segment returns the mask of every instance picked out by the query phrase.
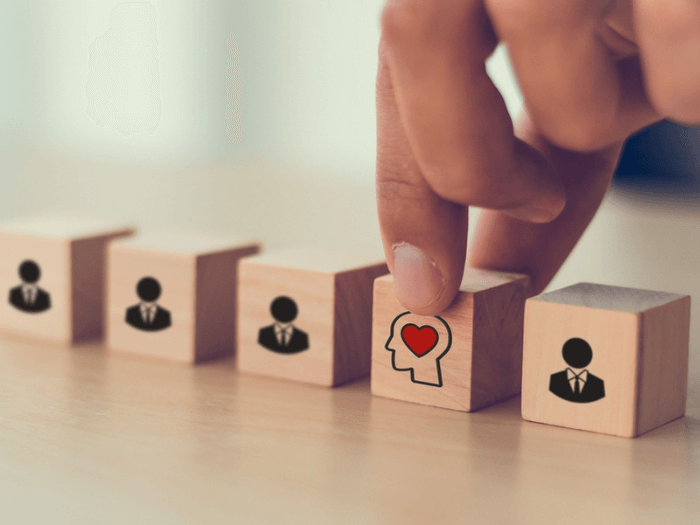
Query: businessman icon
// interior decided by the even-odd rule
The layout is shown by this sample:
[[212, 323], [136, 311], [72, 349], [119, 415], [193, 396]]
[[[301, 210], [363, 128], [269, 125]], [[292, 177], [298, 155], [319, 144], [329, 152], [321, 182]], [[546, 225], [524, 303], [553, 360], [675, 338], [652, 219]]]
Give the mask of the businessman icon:
[[604, 381], [591, 373], [586, 368], [592, 360], [592, 349], [586, 341], [580, 338], [571, 338], [564, 343], [562, 350], [562, 355], [569, 368], [563, 371], [551, 375], [549, 390], [561, 399], [576, 403], [589, 403], [602, 399], [605, 395]]
[[19, 276], [24, 283], [10, 290], [9, 299], [10, 304], [19, 310], [29, 313], [38, 313], [43, 312], [49, 309], [51, 305], [50, 295], [44, 290], [37, 286], [37, 282], [41, 276], [41, 272], [38, 264], [31, 260], [25, 260], [19, 267]]
[[145, 331], [157, 331], [165, 329], [171, 326], [171, 316], [169, 311], [161, 307], [155, 301], [161, 296], [161, 287], [158, 281], [151, 277], [144, 277], [138, 282], [136, 290], [139, 297], [142, 301], [138, 304], [127, 309], [125, 321], [135, 328]]
[[309, 341], [307, 333], [294, 326], [291, 322], [297, 317], [298, 309], [296, 304], [291, 298], [284, 296], [279, 296], [271, 304], [270, 311], [276, 322], [272, 325], [259, 329], [258, 343], [265, 348], [278, 353], [287, 354], [296, 354], [309, 348]]

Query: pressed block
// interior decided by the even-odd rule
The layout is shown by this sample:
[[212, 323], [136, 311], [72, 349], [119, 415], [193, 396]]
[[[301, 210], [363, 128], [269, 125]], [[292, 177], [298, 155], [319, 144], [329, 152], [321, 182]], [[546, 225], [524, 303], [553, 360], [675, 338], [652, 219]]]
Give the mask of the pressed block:
[[110, 247], [108, 291], [108, 341], [111, 349], [143, 354], [191, 363], [232, 355], [235, 341], [237, 278], [237, 266], [240, 258], [257, 253], [259, 248], [256, 243], [226, 236], [201, 233], [152, 233], [114, 244]]
[[467, 268], [457, 296], [451, 305], [437, 317], [421, 316], [406, 311], [395, 297], [392, 275], [381, 277], [374, 282], [374, 299], [371, 388], [373, 394], [423, 404], [464, 411], [473, 411], [519, 393], [521, 378], [524, 295], [529, 281], [528, 276]]
[[634, 437], [685, 414], [688, 367], [690, 296], [588, 283], [579, 284], [528, 299], [526, 304], [524, 342], [522, 413], [524, 420], [627, 437]]
[[386, 264], [375, 257], [354, 257], [322, 251], [301, 249], [276, 252], [246, 259], [240, 266], [238, 366], [240, 370], [328, 386], [334, 386], [368, 375], [370, 370], [372, 295], [372, 284], [375, 278], [388, 272]]
[[0, 291], [6, 295], [0, 306], [0, 330], [7, 333], [65, 344], [99, 338], [103, 335], [105, 262], [107, 244], [115, 238], [132, 234], [134, 229], [123, 224], [68, 216], [56, 216], [13, 221], [0, 225]]

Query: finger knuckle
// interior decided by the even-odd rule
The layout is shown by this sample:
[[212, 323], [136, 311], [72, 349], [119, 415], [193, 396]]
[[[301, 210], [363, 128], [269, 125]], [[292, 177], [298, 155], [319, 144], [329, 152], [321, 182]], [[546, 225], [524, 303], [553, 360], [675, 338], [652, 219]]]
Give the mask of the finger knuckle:
[[579, 16], [569, 3], [549, 0], [493, 0], [489, 3], [489, 13], [500, 33], [508, 36], [527, 35], [540, 35], [546, 32], [558, 30], [573, 23], [581, 22]]
[[393, 159], [389, 162], [378, 163], [376, 190], [378, 199], [386, 202], [397, 200], [403, 203], [421, 203], [432, 198], [436, 195], [445, 201], [467, 206], [472, 205], [500, 209], [510, 208], [516, 204], [516, 196], [509, 192], [503, 181], [507, 180], [510, 162], [488, 161], [471, 162], [467, 160], [449, 163], [439, 162], [424, 163], [419, 174], [413, 169]]
[[435, 167], [426, 171], [426, 177], [433, 191], [443, 199], [465, 205], [486, 206], [494, 208], [508, 207], [512, 196], [506, 191], [500, 191], [502, 186], [499, 182], [504, 179], [501, 166], [492, 165], [476, 166], [468, 164], [457, 166], [447, 166]]
[[569, 126], [558, 133], [559, 141], [562, 142], [565, 148], [574, 151], [583, 153], [596, 151], [605, 147], [613, 140], [613, 133], [609, 126], [588, 122], [587, 125]]
[[431, 2], [411, 0], [395, 0], [387, 4], [382, 11], [381, 20], [381, 26], [384, 37], [390, 43], [396, 43], [419, 39], [431, 26], [433, 17], [434, 9]]
[[414, 160], [401, 149], [393, 150], [386, 148], [380, 148], [376, 166], [376, 189], [378, 198], [387, 200], [400, 199], [418, 200], [425, 190], [426, 184], [419, 172]]
[[562, 111], [557, 118], [544, 118], [537, 122], [539, 128], [548, 140], [560, 148], [582, 153], [596, 151], [609, 145], [618, 138], [618, 127], [612, 111], [600, 111], [566, 112]]
[[525, 1], [494, 0], [489, 2], [489, 11], [492, 18], [497, 25], [499, 29], [510, 31], [508, 32], [527, 30], [535, 24], [539, 25], [542, 21], [538, 14], [540, 10], [539, 2], [535, 1]]
[[415, 184], [397, 177], [395, 178], [386, 178], [377, 180], [376, 187], [377, 198], [381, 201], [389, 202], [394, 201], [409, 202], [417, 202], [423, 200], [424, 191]]
[[675, 121], [688, 125], [697, 125], [700, 121], [700, 89], [694, 87], [690, 88], [686, 86], [679, 86], [672, 89], [651, 90], [650, 97], [655, 107], [663, 115]]
[[434, 192], [444, 199], [465, 204], [473, 201], [474, 195], [479, 193], [479, 181], [473, 181], [469, 174], [469, 170], [464, 167], [461, 169], [453, 167], [443, 166], [436, 167], [426, 170], [426, 176]]

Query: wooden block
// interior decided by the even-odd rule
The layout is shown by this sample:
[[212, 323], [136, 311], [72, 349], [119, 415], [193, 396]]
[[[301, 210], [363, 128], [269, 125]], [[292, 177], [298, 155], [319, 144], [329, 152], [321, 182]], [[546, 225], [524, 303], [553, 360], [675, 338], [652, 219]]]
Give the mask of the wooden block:
[[111, 222], [64, 216], [19, 220], [0, 225], [0, 290], [6, 297], [0, 304], [0, 328], [2, 332], [64, 344], [100, 338], [103, 334], [105, 261], [107, 244], [115, 238], [133, 234], [134, 228]]
[[[240, 266], [239, 325], [238, 366], [240, 370], [327, 386], [334, 386], [368, 375], [370, 371], [372, 282], [375, 278], [388, 272], [386, 264], [374, 258], [351, 257], [314, 250], [289, 250], [245, 259]], [[284, 336], [279, 328], [286, 329]]]
[[434, 317], [416, 315], [406, 311], [395, 297], [392, 275], [376, 279], [374, 287], [374, 299], [371, 388], [373, 394], [423, 404], [464, 411], [472, 411], [520, 393], [521, 376], [523, 321], [525, 291], [529, 281], [528, 276], [472, 269], [467, 268], [456, 299], [441, 315]]
[[108, 340], [110, 348], [117, 351], [126, 351], [191, 363], [195, 363], [232, 355], [235, 341], [237, 278], [237, 265], [241, 258], [258, 252], [259, 247], [256, 243], [225, 236], [200, 233], [162, 233], [139, 236], [127, 241], [115, 243], [110, 247], [108, 291]]
[[627, 437], [634, 437], [685, 414], [688, 367], [690, 296], [586, 283], [581, 283], [529, 299], [526, 304], [525, 321], [522, 408], [523, 418], [531, 421]]

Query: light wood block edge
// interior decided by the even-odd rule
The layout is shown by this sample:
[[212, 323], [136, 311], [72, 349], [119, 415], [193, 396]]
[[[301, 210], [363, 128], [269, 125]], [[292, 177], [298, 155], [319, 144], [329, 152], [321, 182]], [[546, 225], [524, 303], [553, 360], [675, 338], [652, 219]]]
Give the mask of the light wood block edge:
[[635, 435], [639, 435], [684, 415], [686, 408], [688, 373], [690, 317], [691, 298], [686, 296], [670, 303], [649, 310], [641, 314], [641, 323], [639, 335], [639, 351], [640, 371], [637, 387], [639, 401], [635, 424]]

